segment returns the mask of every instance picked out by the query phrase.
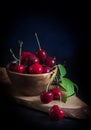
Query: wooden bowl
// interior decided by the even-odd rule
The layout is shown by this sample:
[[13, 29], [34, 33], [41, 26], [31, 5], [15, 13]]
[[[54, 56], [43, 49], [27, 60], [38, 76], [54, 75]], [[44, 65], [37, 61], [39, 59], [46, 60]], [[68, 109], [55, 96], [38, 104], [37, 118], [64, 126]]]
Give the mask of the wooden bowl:
[[51, 85], [56, 75], [57, 71], [57, 66], [55, 66], [53, 70], [49, 73], [37, 74], [23, 74], [10, 71], [9, 68], [10, 64], [9, 63], [6, 67], [6, 70], [9, 78], [11, 82], [12, 88], [12, 93], [15, 93], [15, 95], [32, 96], [36, 96], [40, 94], [41, 92], [45, 90], [47, 85], [49, 82], [49, 80]]

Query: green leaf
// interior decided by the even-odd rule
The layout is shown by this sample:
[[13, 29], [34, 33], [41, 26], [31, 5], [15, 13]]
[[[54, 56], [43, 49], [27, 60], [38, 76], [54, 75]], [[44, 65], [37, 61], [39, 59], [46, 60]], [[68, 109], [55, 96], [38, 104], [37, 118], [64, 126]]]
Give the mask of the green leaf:
[[65, 85], [61, 80], [59, 83], [60, 88], [61, 88], [65, 91], [67, 91]]
[[67, 100], [67, 92], [63, 90], [62, 89], [61, 87], [62, 94], [61, 99], [62, 102], [63, 100], [64, 104]]
[[76, 84], [71, 81], [70, 79], [62, 77], [64, 78], [61, 79], [61, 83], [60, 84], [64, 89], [67, 93], [67, 97], [69, 97], [75, 93], [75, 91], [74, 87], [76, 86], [78, 88]]
[[62, 88], [65, 93], [65, 94], [62, 95], [62, 99], [60, 99], [64, 102], [66, 102], [71, 96], [75, 94], [75, 88], [76, 88], [78, 92], [78, 86], [68, 78], [64, 77], [65, 76], [67, 72], [66, 73], [66, 69], [63, 65], [59, 64], [58, 65], [58, 72], [60, 72], [56, 74], [58, 75], [56, 75], [58, 80], [58, 84], [61, 90]]
[[65, 67], [63, 65], [59, 64], [58, 65], [58, 69], [60, 73], [60, 77], [61, 77], [65, 76], [67, 72], [66, 71]]

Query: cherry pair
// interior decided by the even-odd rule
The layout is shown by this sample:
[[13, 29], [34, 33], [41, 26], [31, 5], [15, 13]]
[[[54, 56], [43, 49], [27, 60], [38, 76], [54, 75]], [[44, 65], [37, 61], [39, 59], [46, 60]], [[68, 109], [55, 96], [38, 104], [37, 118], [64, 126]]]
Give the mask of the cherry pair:
[[59, 88], [54, 88], [48, 91], [45, 91], [40, 94], [40, 98], [42, 103], [46, 104], [54, 100], [60, 100], [62, 94]]
[[63, 110], [57, 105], [54, 105], [50, 108], [49, 115], [52, 120], [58, 120], [63, 119], [65, 115]]

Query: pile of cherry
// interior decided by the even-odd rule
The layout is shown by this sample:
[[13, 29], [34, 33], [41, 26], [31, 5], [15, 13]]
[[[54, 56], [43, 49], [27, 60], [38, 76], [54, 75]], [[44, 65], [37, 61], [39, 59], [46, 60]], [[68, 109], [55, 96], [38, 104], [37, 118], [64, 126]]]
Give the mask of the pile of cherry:
[[[11, 48], [10, 51], [15, 61], [16, 62], [11, 62], [10, 67], [9, 69], [14, 72], [28, 74], [36, 74], [49, 73], [56, 64], [56, 60], [55, 57], [52, 57], [48, 56], [47, 52], [43, 49], [41, 49], [41, 48], [37, 34], [35, 33], [36, 38], [39, 48], [39, 49], [34, 52], [36, 53], [34, 53], [27, 51], [22, 51], [22, 46], [23, 42], [21, 41], [19, 41], [20, 48], [19, 51], [19, 58], [16, 58], [16, 57], [13, 52]], [[40, 99], [43, 104], [46, 104], [54, 100], [60, 100], [62, 94], [59, 88], [58, 87], [54, 88], [53, 88], [50, 90], [48, 90], [48, 86], [47, 84], [46, 90], [40, 94]], [[51, 119], [56, 120], [62, 119], [64, 117], [64, 113], [60, 108], [58, 105], [54, 105], [50, 110], [49, 114], [51, 118]]]
[[[62, 94], [59, 88], [58, 87], [54, 87], [56, 88], [53, 88], [49, 90], [47, 90], [41, 93], [40, 96], [41, 102], [45, 104], [49, 103], [54, 100], [59, 100], [60, 101]], [[52, 105], [54, 106], [50, 109], [49, 114], [50, 117], [52, 118], [50, 119], [57, 120], [64, 118], [64, 113], [62, 109], [61, 111], [61, 108], [57, 105]]]
[[12, 64], [10, 68], [13, 72], [23, 73], [36, 74], [49, 73], [51, 71], [52, 67], [56, 65], [56, 62], [55, 58], [53, 58], [46, 55], [48, 54], [44, 51], [46, 50], [40, 49], [36, 51], [34, 55], [32, 52], [22, 52], [20, 57], [19, 62], [18, 61], [15, 65], [14, 63], [12, 67]]

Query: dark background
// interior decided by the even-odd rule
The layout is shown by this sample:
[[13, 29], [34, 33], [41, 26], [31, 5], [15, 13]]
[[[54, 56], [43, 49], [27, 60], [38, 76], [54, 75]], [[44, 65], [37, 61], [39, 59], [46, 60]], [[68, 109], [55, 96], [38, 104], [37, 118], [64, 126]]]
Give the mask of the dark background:
[[23, 40], [24, 44], [23, 45], [23, 50], [34, 52], [38, 47], [34, 34], [36, 31], [37, 33], [40, 41], [41, 47], [45, 49], [50, 56], [56, 56], [57, 60], [57, 63], [59, 63], [63, 64], [63, 61], [66, 60], [67, 64], [66, 66], [67, 68], [68, 77], [72, 79], [79, 87], [79, 92], [76, 94], [88, 104], [91, 105], [91, 101], [90, 86], [89, 74], [90, 68], [89, 69], [90, 63], [89, 65], [90, 60], [89, 49], [90, 49], [89, 44], [89, 22], [88, 18], [89, 18], [88, 14], [89, 10], [88, 5], [88, 1], [76, 1], [72, 2], [66, 1], [62, 2], [54, 1], [43, 1], [37, 0], [39, 1], [30, 1], [30, 3], [27, 1], [17, 1], [9, 2], [11, 3], [5, 1], [0, 4], [2, 8], [3, 9], [0, 9], [0, 41], [0, 66], [6, 66], [6, 65], [12, 58], [9, 51], [10, 48], [13, 48], [14, 53], [18, 56], [18, 40]]
[[2, 8], [0, 12], [0, 18], [1, 16], [0, 25], [0, 57], [1, 61], [0, 62], [0, 66], [4, 66], [12, 60], [12, 57], [9, 51], [10, 48], [13, 48], [14, 53], [18, 58], [18, 48], [19, 50], [18, 40], [23, 40], [24, 44], [23, 45], [23, 51], [30, 51], [35, 52], [38, 48], [34, 33], [37, 32], [40, 41], [41, 47], [45, 49], [50, 56], [55, 56], [57, 60], [57, 63], [63, 64], [64, 59], [65, 60], [67, 61], [67, 73], [69, 77], [70, 78], [75, 82], [77, 83], [81, 91], [80, 94], [84, 91], [84, 95], [83, 98], [87, 96], [88, 98], [89, 96], [89, 69], [90, 71], [89, 64], [90, 60], [89, 51], [89, 31], [88, 33], [89, 25], [88, 18], [89, 18], [88, 14], [89, 10], [88, 5], [88, 1], [83, 1], [85, 2], [79, 1], [80, 2], [74, 1], [75, 2], [69, 1], [60, 2], [56, 1], [45, 1], [38, 0], [40, 1], [30, 1], [30, 3], [27, 1], [18, 1], [8, 2], [5, 1], [0, 3]]

